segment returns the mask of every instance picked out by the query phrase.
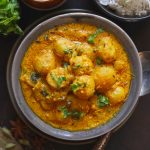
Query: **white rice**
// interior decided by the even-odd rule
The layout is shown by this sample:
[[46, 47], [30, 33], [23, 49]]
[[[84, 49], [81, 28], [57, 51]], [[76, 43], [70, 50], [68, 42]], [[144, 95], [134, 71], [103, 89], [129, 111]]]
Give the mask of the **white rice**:
[[115, 12], [121, 15], [127, 15], [131, 16], [135, 15], [139, 16], [148, 15], [146, 14], [150, 12], [150, 0], [106, 0], [101, 0], [101, 2], [103, 1], [104, 4], [104, 1], [105, 1], [105, 5], [107, 2], [107, 5], [112, 9], [117, 11]]

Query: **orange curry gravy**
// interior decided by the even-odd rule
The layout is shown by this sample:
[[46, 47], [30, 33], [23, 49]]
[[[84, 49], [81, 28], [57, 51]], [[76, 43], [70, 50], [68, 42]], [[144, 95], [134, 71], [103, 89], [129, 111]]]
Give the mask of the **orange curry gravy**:
[[87, 24], [73, 23], [71, 24], [61, 25], [47, 31], [37, 38], [37, 40], [32, 43], [28, 49], [22, 61], [21, 67], [22, 69], [20, 77], [20, 81], [23, 94], [27, 103], [34, 113], [38, 115], [42, 120], [54, 127], [72, 131], [85, 130], [93, 128], [104, 124], [113, 118], [118, 112], [128, 96], [131, 79], [131, 74], [130, 63], [124, 49], [114, 35], [100, 28]]

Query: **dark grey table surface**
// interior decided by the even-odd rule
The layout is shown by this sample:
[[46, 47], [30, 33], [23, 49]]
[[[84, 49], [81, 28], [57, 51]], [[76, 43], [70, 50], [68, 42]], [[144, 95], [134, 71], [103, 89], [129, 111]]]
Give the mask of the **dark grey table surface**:
[[[139, 102], [133, 114], [126, 124], [115, 133], [112, 135], [111, 139], [106, 147], [106, 150], [150, 150], [150, 94], [139, 98]], [[92, 0], [68, 0], [63, 6], [54, 11], [66, 9], [71, 9], [75, 8], [86, 9], [91, 10], [99, 15], [103, 16], [115, 22], [127, 32], [132, 39], [136, 45], [139, 51], [150, 51], [150, 18], [141, 22], [129, 23], [122, 22], [110, 17], [106, 15], [100, 10], [97, 7]], [[11, 35], [6, 37], [0, 35], [0, 121], [6, 122], [10, 115], [12, 118], [16, 117], [16, 114], [11, 103], [7, 88], [6, 81], [6, 72], [7, 62], [13, 45], [19, 37], [15, 35]], [[24, 5], [25, 4], [20, 3], [21, 9], [21, 15], [20, 26], [24, 29], [36, 20], [45, 15], [51, 13], [51, 11], [41, 12], [33, 10]], [[59, 144], [54, 144], [55, 150], [77, 150], [75, 149], [82, 150], [88, 150], [92, 149], [93, 144], [91, 144], [80, 146], [71, 146]]]

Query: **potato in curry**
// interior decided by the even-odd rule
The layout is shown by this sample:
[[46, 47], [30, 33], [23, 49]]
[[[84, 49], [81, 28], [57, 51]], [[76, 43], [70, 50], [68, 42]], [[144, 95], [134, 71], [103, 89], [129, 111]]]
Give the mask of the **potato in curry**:
[[44, 121], [54, 127], [70, 131], [85, 130], [93, 128], [104, 124], [113, 118], [118, 112], [128, 96], [131, 79], [131, 74], [130, 63], [123, 47], [116, 38], [115, 36], [101, 28], [92, 25], [80, 23], [73, 23], [71, 24], [67, 24], [55, 27], [42, 34], [34, 41], [32, 43], [28, 49], [23, 59], [21, 66], [21, 70], [20, 81], [23, 93], [26, 101], [35, 114], [36, 114]]

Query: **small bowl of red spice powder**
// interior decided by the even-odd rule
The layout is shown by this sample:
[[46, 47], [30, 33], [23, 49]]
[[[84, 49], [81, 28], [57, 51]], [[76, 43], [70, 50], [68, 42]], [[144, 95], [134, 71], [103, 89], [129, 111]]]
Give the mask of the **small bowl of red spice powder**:
[[59, 7], [64, 4], [66, 0], [22, 0], [26, 5], [34, 9], [39, 10], [50, 10], [55, 9]]

